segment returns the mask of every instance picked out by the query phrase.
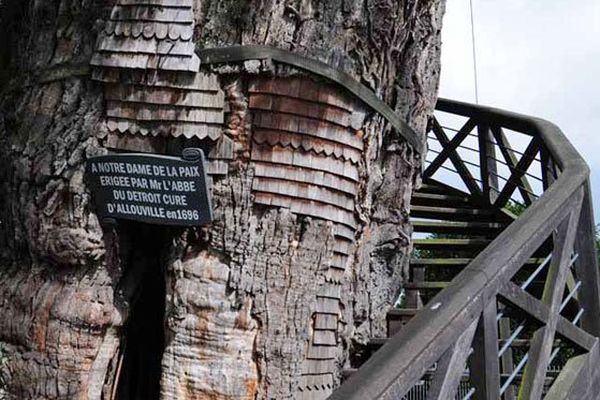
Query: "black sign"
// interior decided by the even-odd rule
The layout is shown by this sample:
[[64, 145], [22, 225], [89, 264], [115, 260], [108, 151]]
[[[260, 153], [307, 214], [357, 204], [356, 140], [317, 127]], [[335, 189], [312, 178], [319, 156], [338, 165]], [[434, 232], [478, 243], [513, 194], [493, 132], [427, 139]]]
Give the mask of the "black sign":
[[199, 149], [184, 149], [183, 158], [158, 155], [138, 154], [118, 154], [94, 157], [89, 159], [86, 166], [86, 180], [94, 195], [97, 213], [100, 220], [105, 221], [116, 218], [132, 220], [156, 224], [194, 226], [212, 222], [212, 212], [207, 188], [203, 152]]

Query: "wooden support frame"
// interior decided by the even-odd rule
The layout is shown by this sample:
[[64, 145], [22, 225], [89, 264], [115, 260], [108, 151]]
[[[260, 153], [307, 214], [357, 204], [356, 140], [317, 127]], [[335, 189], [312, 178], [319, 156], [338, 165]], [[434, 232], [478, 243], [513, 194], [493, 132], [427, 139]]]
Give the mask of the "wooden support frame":
[[[515, 170], [518, 163], [516, 155], [511, 148], [508, 140], [501, 127], [493, 126], [491, 129], [493, 135], [506, 163], [511, 170]], [[520, 179], [520, 184], [518, 188], [524, 200], [526, 205], [531, 205], [534, 199], [532, 195], [533, 191], [526, 175], [523, 175]]]
[[[535, 350], [542, 354], [533, 356], [529, 363], [544, 368], [549, 360], [549, 351], [555, 335], [560, 335], [560, 340], [575, 346], [585, 355], [569, 363], [574, 366], [560, 375], [549, 394], [567, 393], [567, 398], [596, 399], [600, 391], [600, 370], [594, 366], [598, 363], [598, 333], [593, 321], [582, 322], [580, 328], [558, 314], [566, 277], [564, 270], [571, 258], [570, 249], [574, 246], [579, 254], [592, 263], [585, 265], [580, 258], [575, 265], [577, 281], [585, 277], [591, 283], [579, 287], [579, 298], [590, 303], [587, 307], [598, 310], [600, 289], [597, 264], [593, 259], [593, 218], [589, 204], [588, 188], [589, 169], [578, 153], [555, 125], [540, 119], [476, 105], [441, 99], [436, 107], [440, 111], [453, 114], [487, 124], [493, 132], [496, 127], [518, 132], [532, 137], [532, 141], [519, 161], [514, 164], [513, 173], [494, 204], [499, 207], [503, 206], [525, 177], [525, 172], [540, 150], [542, 160], [548, 161], [554, 171], [560, 171], [555, 180], [544, 184], [544, 193], [535, 201], [470, 263], [446, 288], [442, 290], [394, 336], [361, 368], [331, 396], [331, 400], [387, 399], [402, 398], [425, 373], [465, 332], [499, 296], [513, 307], [520, 310], [524, 317], [533, 319], [542, 327], [535, 339]], [[558, 226], [563, 237], [561, 247], [556, 240], [555, 265], [551, 274], [543, 303], [510, 281], [513, 277]], [[533, 367], [526, 367], [530, 370], [521, 382], [529, 388], [521, 390], [521, 396], [538, 396], [542, 373], [536, 374]], [[577, 223], [581, 224], [576, 237], [573, 232]], [[583, 200], [585, 211], [578, 211]], [[506, 396], [508, 392], [504, 392], [504, 400], [512, 400]], [[447, 146], [450, 140], [442, 142], [442, 146]], [[561, 397], [549, 397], [553, 400]]]
[[500, 207], [506, 204], [526, 173], [527, 170], [535, 158], [535, 157], [539, 150], [539, 143], [537, 139], [533, 138], [519, 161], [512, 169], [511, 175], [495, 201], [495, 205]]
[[451, 347], [445, 351], [439, 361], [430, 386], [427, 400], [444, 400], [453, 398], [464, 372], [467, 360], [475, 332], [478, 325], [478, 320], [475, 320], [465, 331]]
[[487, 304], [482, 313], [473, 344], [473, 353], [470, 366], [471, 376], [471, 380], [475, 389], [475, 398], [480, 399], [495, 400], [499, 399], [500, 375], [500, 368], [498, 354], [499, 350], [498, 345], [498, 336], [497, 305], [495, 299]]
[[481, 189], [461, 158], [456, 151], [457, 148], [468, 135], [476, 126], [476, 122], [470, 118], [461, 129], [456, 133], [454, 137], [450, 140], [439, 123], [434, 118], [432, 130], [438, 140], [443, 147], [442, 151], [432, 162], [422, 175], [425, 177], [431, 177], [435, 172], [448, 159], [450, 159], [467, 188], [472, 195], [481, 195]]
[[561, 302], [565, 288], [568, 269], [575, 240], [575, 237], [582, 197], [581, 194], [574, 199], [574, 206], [563, 222], [559, 226], [553, 240], [554, 246], [552, 258], [548, 272], [542, 298], [541, 303], [547, 306], [549, 315], [545, 325], [538, 329], [533, 335], [529, 352], [529, 360], [525, 368], [521, 385], [519, 391], [519, 397], [534, 400], [541, 399], [547, 370], [549, 362], [559, 317]]

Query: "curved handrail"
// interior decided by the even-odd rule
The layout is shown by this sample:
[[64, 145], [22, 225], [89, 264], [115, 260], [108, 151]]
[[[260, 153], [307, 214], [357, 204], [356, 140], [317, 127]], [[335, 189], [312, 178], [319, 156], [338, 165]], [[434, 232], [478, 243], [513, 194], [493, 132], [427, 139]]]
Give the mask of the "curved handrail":
[[[428, 368], [439, 359], [442, 353], [458, 340], [461, 334], [478, 319], [487, 303], [495, 299], [501, 289], [564, 218], [577, 195], [586, 196], [584, 207], [588, 220], [584, 221], [585, 239], [588, 255], [586, 260], [594, 277], [590, 301], [598, 311], [598, 270], [593, 252], [593, 238], [590, 230], [593, 226], [588, 181], [589, 167], [557, 126], [548, 121], [502, 110], [443, 99], [439, 99], [437, 110], [468, 117], [494, 124], [539, 138], [562, 172], [553, 184], [468, 265], [449, 285], [430, 301], [430, 305], [422, 310], [377, 352], [346, 382], [331, 396], [332, 400], [357, 400], [385, 398], [392, 392], [399, 398], [406, 393], [408, 385], [418, 381]], [[590, 320], [583, 327], [595, 336], [600, 334], [598, 323]], [[588, 334], [584, 346], [588, 351], [592, 341]]]
[[301, 69], [321, 76], [340, 85], [357, 97], [376, 112], [380, 114], [402, 135], [418, 154], [423, 154], [423, 144], [414, 130], [404, 121], [384, 102], [377, 97], [373, 91], [357, 81], [350, 75], [342, 71], [335, 69], [327, 64], [289, 51], [269, 46], [259, 45], [241, 45], [219, 48], [198, 49], [196, 52], [201, 64], [212, 64], [237, 62], [250, 60], [269, 59]]

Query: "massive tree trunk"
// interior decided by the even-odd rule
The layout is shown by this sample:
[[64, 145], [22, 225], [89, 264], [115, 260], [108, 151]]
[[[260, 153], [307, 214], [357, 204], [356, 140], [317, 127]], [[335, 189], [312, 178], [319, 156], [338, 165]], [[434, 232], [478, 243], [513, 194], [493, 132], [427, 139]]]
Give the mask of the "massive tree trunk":
[[[411, 230], [408, 215], [410, 195], [419, 178], [421, 159], [383, 120], [341, 88], [308, 73], [264, 62], [199, 67], [191, 54], [153, 64], [122, 54], [125, 45], [140, 51], [144, 41], [166, 38], [120, 30], [114, 8], [133, 7], [124, 0], [8, 0], [0, 3], [0, 82], [2, 91], [0, 117], [0, 357], [7, 357], [3, 371], [9, 395], [19, 399], [135, 399], [326, 398], [340, 381], [341, 370], [370, 337], [384, 336], [385, 314], [397, 296], [407, 272]], [[178, 11], [192, 13], [193, 35], [170, 35], [170, 45], [192, 40], [197, 49], [241, 44], [264, 44], [300, 53], [347, 72], [377, 93], [424, 138], [425, 126], [435, 103], [439, 74], [440, 32], [444, 0], [227, 1], [181, 0]], [[122, 221], [115, 225], [100, 225], [83, 174], [85, 159], [117, 149], [175, 154], [187, 146], [203, 147], [209, 156], [214, 223], [200, 228], [175, 229]], [[172, 91], [175, 106], [192, 92], [210, 96], [215, 119], [190, 122], [178, 111], [169, 123], [164, 116], [147, 121], [155, 108], [130, 104], [137, 93], [144, 93], [142, 103], [161, 90]], [[318, 120], [311, 135], [325, 137], [332, 130], [345, 137], [317, 141], [305, 138], [296, 143], [302, 121]], [[309, 179], [328, 200], [298, 193], [299, 181]], [[284, 165], [286, 157], [295, 157], [309, 164]], [[173, 2], [158, 0], [144, 3], [163, 4], [168, 11]], [[309, 104], [318, 104], [318, 116], [310, 115]]]

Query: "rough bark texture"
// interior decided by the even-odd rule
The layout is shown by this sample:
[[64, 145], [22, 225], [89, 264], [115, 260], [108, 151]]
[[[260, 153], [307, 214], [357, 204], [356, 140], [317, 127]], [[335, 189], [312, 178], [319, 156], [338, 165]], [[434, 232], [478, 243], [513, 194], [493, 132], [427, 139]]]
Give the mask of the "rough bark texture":
[[[187, 142], [183, 139], [106, 135], [106, 84], [92, 81], [88, 71], [98, 32], [108, 19], [115, 1], [91, 0], [11, 1], [0, 3], [3, 46], [0, 50], [2, 96], [0, 114], [0, 316], [0, 341], [7, 356], [8, 393], [18, 399], [109, 399], [117, 391], [121, 398], [148, 398], [141, 388], [115, 390], [120, 362], [133, 343], [126, 327], [146, 279], [160, 274], [165, 281], [164, 336], [160, 376], [160, 394], [163, 399], [297, 398], [324, 399], [339, 382], [341, 368], [349, 363], [349, 355], [372, 337], [384, 336], [384, 315], [396, 297], [407, 270], [411, 231], [408, 216], [409, 197], [418, 179], [420, 161], [377, 116], [369, 115], [354, 137], [361, 137], [359, 159], [338, 157], [275, 142], [261, 142], [258, 135], [260, 96], [250, 91], [265, 65], [215, 69], [227, 104], [222, 136], [234, 142], [233, 156], [213, 179], [212, 198], [216, 218], [212, 226], [186, 230], [141, 227], [133, 223], [102, 229], [96, 218], [82, 177], [85, 159], [114, 147], [168, 151]], [[442, 0], [414, 1], [194, 1], [194, 41], [198, 47], [211, 47], [238, 44], [268, 44], [310, 56], [349, 73], [373, 89], [422, 135], [434, 104], [438, 81]], [[339, 221], [296, 210], [294, 205], [265, 204], [257, 187], [260, 157], [280, 149], [353, 165], [357, 175], [347, 191], [356, 193], [347, 200], [356, 223], [342, 241]], [[284, 81], [314, 82], [313, 77], [280, 67], [270, 70]], [[332, 96], [348, 97], [333, 86], [319, 83]], [[339, 250], [343, 242], [350, 250]]]

